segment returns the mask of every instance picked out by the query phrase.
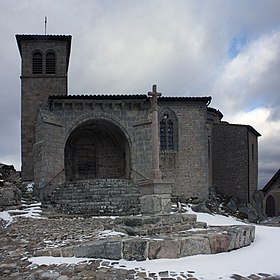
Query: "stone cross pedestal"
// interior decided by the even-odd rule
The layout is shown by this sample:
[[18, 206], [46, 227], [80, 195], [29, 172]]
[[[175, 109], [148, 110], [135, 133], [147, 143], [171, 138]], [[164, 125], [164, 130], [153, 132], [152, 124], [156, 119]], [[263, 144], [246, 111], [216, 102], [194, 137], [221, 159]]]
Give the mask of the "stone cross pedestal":
[[159, 141], [159, 134], [158, 111], [158, 107], [157, 100], [162, 94], [157, 92], [157, 86], [153, 84], [152, 88], [152, 92], [148, 92], [148, 96], [151, 96], [152, 118], [152, 165], [151, 176], [150, 180], [144, 182], [140, 184], [141, 202], [141, 210], [143, 214], [163, 214], [170, 213], [171, 209], [171, 192], [172, 182], [167, 182], [162, 179], [162, 173], [159, 167], [159, 154], [160, 150]]

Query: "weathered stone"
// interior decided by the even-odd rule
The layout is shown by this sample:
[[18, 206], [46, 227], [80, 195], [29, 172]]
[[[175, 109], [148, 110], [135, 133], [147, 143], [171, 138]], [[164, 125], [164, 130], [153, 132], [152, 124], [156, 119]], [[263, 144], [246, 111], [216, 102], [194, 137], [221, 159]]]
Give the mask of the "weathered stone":
[[190, 236], [192, 237], [189, 237], [181, 239], [181, 244], [180, 257], [182, 257], [200, 254], [211, 254], [211, 251], [209, 241], [206, 237], [194, 236]]
[[228, 206], [226, 207], [232, 211], [236, 211], [238, 207], [237, 208], [237, 204], [236, 204], [234, 199], [232, 197], [229, 202], [228, 202], [226, 206]]
[[156, 195], [147, 195], [140, 197], [141, 211], [144, 214], [153, 214], [170, 213], [171, 211], [171, 204], [170, 195], [162, 194], [158, 194]]
[[193, 222], [196, 222], [197, 220], [197, 215], [195, 214], [183, 213], [182, 212], [181, 217], [184, 223], [185, 222], [189, 223]]
[[69, 277], [65, 275], [63, 275], [59, 276], [56, 280], [68, 280], [69, 278]]
[[168, 214], [170, 215], [161, 215], [162, 226], [163, 225], [174, 225], [176, 223], [181, 223], [182, 219], [182, 216], [179, 214], [170, 214], [172, 215]]
[[162, 240], [153, 240], [149, 241], [148, 256], [149, 259], [153, 259], [168, 258], [172, 259], [177, 258], [180, 256], [180, 242], [177, 240], [168, 239], [164, 239]]
[[169, 275], [168, 271], [160, 271], [159, 274], [160, 277], [168, 277]]
[[51, 251], [51, 255], [54, 257], [61, 257], [62, 255], [61, 249], [59, 248], [53, 248]]
[[229, 251], [231, 241], [229, 236], [225, 234], [217, 233], [213, 233], [215, 234], [208, 234], [207, 237], [208, 237], [211, 250], [211, 253], [214, 254], [222, 252], [226, 252]]
[[148, 244], [147, 240], [139, 239], [128, 239], [123, 241], [123, 258], [126, 260], [137, 260], [139, 261], [147, 259], [148, 255], [147, 249], [148, 245]]
[[117, 260], [121, 259], [121, 243], [122, 242], [118, 241], [100, 240], [96, 240], [74, 248], [73, 251], [75, 257], [80, 257], [99, 258], [113, 259]]
[[201, 203], [197, 204], [191, 206], [192, 210], [196, 212], [200, 212], [205, 213], [212, 214], [210, 210], [209, 210], [205, 204]]
[[60, 276], [59, 272], [55, 271], [46, 271], [40, 274], [41, 278], [46, 279], [56, 279]]
[[61, 247], [61, 252], [63, 257], [72, 257], [74, 256], [73, 247], [63, 247], [62, 249]]

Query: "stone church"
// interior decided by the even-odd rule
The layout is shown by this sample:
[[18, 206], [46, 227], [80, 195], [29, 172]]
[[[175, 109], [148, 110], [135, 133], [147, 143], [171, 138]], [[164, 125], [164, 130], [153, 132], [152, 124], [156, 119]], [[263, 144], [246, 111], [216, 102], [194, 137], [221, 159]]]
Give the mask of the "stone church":
[[[111, 95], [68, 95], [68, 69], [70, 60], [71, 36], [59, 35], [15, 35], [21, 58], [21, 136], [22, 158], [22, 180], [34, 182], [37, 195], [44, 201], [71, 190], [72, 199], [77, 194], [87, 195], [89, 201], [93, 200], [96, 195], [101, 194], [96, 199], [100, 201], [104, 197], [111, 201], [124, 197], [115, 208], [128, 203], [132, 198], [132, 193], [141, 197], [147, 195], [170, 195], [180, 201], [192, 200], [202, 201], [207, 200], [210, 188], [228, 197], [234, 197], [239, 204], [244, 205], [252, 203], [253, 195], [257, 189], [258, 167], [258, 138], [260, 134], [250, 125], [232, 124], [222, 121], [223, 116], [221, 112], [209, 106], [212, 97], [170, 97], [158, 94], [155, 85], [151, 94]], [[152, 174], [158, 163], [158, 177]], [[102, 193], [102, 187], [109, 187]]]

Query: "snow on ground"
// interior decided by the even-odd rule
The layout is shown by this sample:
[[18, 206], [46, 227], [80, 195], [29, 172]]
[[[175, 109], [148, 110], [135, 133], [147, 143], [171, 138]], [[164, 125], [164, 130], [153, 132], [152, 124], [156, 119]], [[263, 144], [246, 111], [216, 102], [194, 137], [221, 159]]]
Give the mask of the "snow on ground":
[[[231, 279], [229, 275], [236, 274], [245, 276], [249, 276], [250, 274], [263, 273], [280, 276], [280, 269], [278, 257], [280, 250], [280, 244], [279, 240], [280, 236], [280, 227], [276, 227], [256, 226], [256, 241], [249, 246], [234, 251], [212, 255], [199, 255], [176, 259], [147, 260], [142, 262], [138, 262], [136, 261], [130, 262], [123, 260], [120, 261], [119, 265], [125, 265], [128, 269], [132, 268], [139, 267], [151, 272], [169, 271], [182, 272], [194, 271], [193, 276], [199, 279], [215, 280], [220, 279]], [[196, 213], [197, 215], [198, 221], [207, 222], [208, 225], [228, 225], [245, 224], [231, 217], [227, 217], [220, 215], [213, 215], [202, 213]]]
[[[161, 271], [173, 271], [178, 273], [183, 272], [186, 274], [190, 271], [194, 271], [193, 276], [199, 279], [215, 280], [218, 279], [231, 279], [229, 275], [236, 274], [247, 276], [251, 274], [264, 273], [275, 275], [280, 275], [280, 270], [278, 256], [280, 249], [280, 244], [279, 240], [280, 234], [280, 227], [267, 227], [258, 225], [256, 228], [256, 238], [254, 243], [250, 246], [229, 252], [212, 255], [200, 255], [187, 257], [179, 259], [165, 259], [140, 261], [130, 261], [120, 260], [118, 265], [114, 267], [124, 266], [128, 269], [141, 268], [147, 271], [157, 273]], [[206, 222], [210, 225], [234, 225], [243, 223], [231, 217], [227, 217], [220, 215], [213, 215], [202, 213], [197, 213], [198, 219], [200, 221]], [[78, 262], [80, 259], [71, 258], [37, 257], [29, 259], [32, 263], [42, 264], [59, 263], [63, 262], [66, 263]]]
[[9, 213], [8, 211], [2, 211], [4, 212], [0, 212], [0, 219], [4, 220], [6, 222], [6, 226], [10, 225], [10, 224], [12, 221], [12, 217]]
[[90, 259], [86, 258], [67, 257], [54, 257], [48, 256], [50, 257], [41, 256], [43, 257], [35, 257], [29, 258], [29, 261], [34, 264], [42, 265], [46, 265], [57, 264], [57, 265], [64, 264], [77, 264], [82, 262], [86, 262]]
[[[251, 274], [264, 273], [280, 276], [280, 270], [278, 257], [280, 250], [280, 227], [271, 227], [256, 225], [256, 238], [254, 243], [247, 247], [239, 249], [234, 251], [212, 255], [200, 255], [187, 257], [179, 259], [170, 259], [148, 260], [140, 262], [136, 261], [130, 261], [120, 260], [118, 265], [114, 267], [124, 266], [128, 269], [141, 268], [147, 271], [157, 273], [161, 271], [173, 271], [178, 273], [183, 272], [187, 274], [190, 271], [194, 271], [193, 275], [198, 279], [216, 280], [217, 279], [230, 279], [230, 275], [235, 274], [246, 276]], [[244, 223], [233, 218], [220, 215], [213, 215], [202, 213], [196, 213], [198, 221], [206, 222], [209, 225], [239, 225]], [[36, 257], [28, 259], [33, 263], [41, 265], [46, 264], [77, 263], [89, 260], [90, 259], [53, 257]], [[35, 204], [26, 209], [24, 213], [18, 213], [17, 216], [20, 216], [37, 218], [40, 213], [40, 205]], [[9, 213], [13, 214], [15, 211], [8, 211], [0, 212], [0, 219], [5, 220], [8, 224], [12, 222], [13, 217]], [[105, 231], [100, 235], [115, 235], [116, 233], [112, 231]], [[187, 208], [189, 213], [193, 213], [191, 209]]]
[[25, 201], [22, 201], [22, 209], [7, 210], [7, 211], [0, 212], [0, 219], [4, 220], [6, 223], [5, 227], [7, 227], [13, 222], [15, 215], [16, 217], [33, 218], [38, 219], [42, 219], [41, 214], [42, 210], [41, 209], [41, 203], [36, 203], [28, 205], [23, 202]]

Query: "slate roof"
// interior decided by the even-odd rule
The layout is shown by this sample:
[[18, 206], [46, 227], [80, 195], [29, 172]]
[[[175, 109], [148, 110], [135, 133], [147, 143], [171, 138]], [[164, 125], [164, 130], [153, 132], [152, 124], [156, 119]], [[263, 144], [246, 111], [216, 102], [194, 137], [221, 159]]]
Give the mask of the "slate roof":
[[209, 108], [208, 106], [207, 111], [214, 113], [220, 117], [221, 120], [223, 118], [223, 114], [218, 110], [214, 108], [210, 107]]
[[[80, 100], [84, 99], [89, 100], [89, 99], [94, 100], [113, 100], [134, 99], [143, 99], [148, 100], [151, 98], [146, 95], [148, 94], [107, 94], [109, 95], [102, 94], [99, 94], [95, 95], [55, 95], [49, 96], [49, 101], [56, 100], [62, 100], [69, 99]], [[179, 101], [186, 102], [184, 101], [190, 102], [188, 101], [197, 102], [204, 102], [208, 104], [211, 100], [211, 97], [164, 97], [162, 96], [158, 98], [159, 102]]]
[[264, 187], [262, 190], [264, 192], [270, 191], [269, 190], [272, 185], [273, 186], [274, 183], [276, 182], [280, 175], [280, 168], [269, 181]]

